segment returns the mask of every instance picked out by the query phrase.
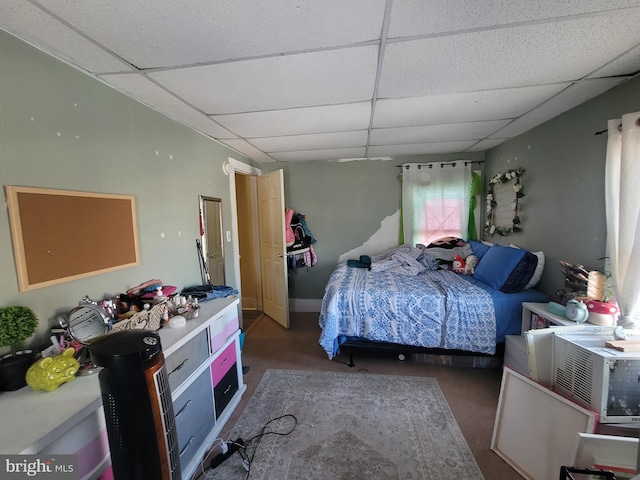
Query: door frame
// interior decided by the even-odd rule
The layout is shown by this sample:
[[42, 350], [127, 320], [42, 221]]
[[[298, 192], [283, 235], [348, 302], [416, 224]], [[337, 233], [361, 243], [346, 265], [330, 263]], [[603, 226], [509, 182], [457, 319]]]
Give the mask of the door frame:
[[238, 220], [235, 177], [236, 172], [248, 175], [259, 176], [262, 174], [261, 169], [252, 166], [239, 161], [229, 156], [228, 159], [223, 165], [223, 169], [225, 173], [229, 178], [231, 217], [231, 233], [233, 257], [233, 268], [234, 278], [236, 282], [236, 287], [239, 292], [240, 304], [239, 310], [242, 311], [241, 298], [242, 300], [241, 283], [241, 277], [239, 251], [238, 230]]

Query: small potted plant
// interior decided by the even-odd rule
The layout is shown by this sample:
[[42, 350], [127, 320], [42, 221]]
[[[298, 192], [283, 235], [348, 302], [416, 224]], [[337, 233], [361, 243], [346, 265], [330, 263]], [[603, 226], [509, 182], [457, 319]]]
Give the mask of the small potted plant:
[[0, 359], [0, 390], [5, 391], [18, 390], [26, 385], [25, 374], [29, 367], [35, 361], [35, 352], [28, 350], [18, 351], [18, 344], [33, 335], [38, 324], [38, 319], [30, 308], [22, 306], [8, 306], [0, 309], [0, 347], [11, 346], [11, 352]]

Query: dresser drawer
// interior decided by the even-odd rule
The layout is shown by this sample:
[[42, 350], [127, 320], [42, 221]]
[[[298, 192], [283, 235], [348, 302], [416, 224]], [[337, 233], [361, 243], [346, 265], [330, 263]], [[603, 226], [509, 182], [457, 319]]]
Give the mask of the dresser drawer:
[[239, 323], [237, 309], [235, 310], [229, 311], [214, 321], [210, 327], [211, 347], [211, 351], [214, 352], [221, 348], [227, 340], [229, 336], [233, 334], [239, 327]]
[[186, 465], [191, 459], [215, 424], [215, 417], [213, 401], [213, 394], [207, 370], [204, 370], [192, 384], [173, 402], [181, 464]]
[[170, 386], [173, 391], [178, 387], [201, 365], [206, 361], [209, 356], [209, 350], [207, 334], [206, 330], [203, 331], [190, 340], [167, 358], [165, 359], [166, 369], [168, 373]]
[[229, 370], [236, 362], [236, 342], [229, 344], [220, 355], [212, 361], [211, 366], [212, 383], [214, 387], [218, 384]]
[[234, 363], [217, 385], [214, 388], [214, 394], [216, 418], [218, 418], [238, 390], [238, 373], [236, 364]]

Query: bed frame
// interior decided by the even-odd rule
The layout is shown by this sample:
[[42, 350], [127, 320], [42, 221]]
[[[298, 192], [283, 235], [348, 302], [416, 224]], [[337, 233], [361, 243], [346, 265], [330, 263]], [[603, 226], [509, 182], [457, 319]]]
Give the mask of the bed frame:
[[500, 343], [496, 344], [496, 354], [487, 354], [469, 351], [422, 347], [390, 343], [368, 341], [366, 340], [348, 340], [340, 345], [341, 351], [348, 350], [349, 356], [349, 361], [348, 366], [352, 368], [355, 366], [354, 359], [354, 350], [358, 349], [365, 350], [376, 350], [397, 353], [400, 359], [404, 361], [404, 355], [407, 354], [411, 355], [413, 360], [432, 364], [456, 366], [479, 368], [498, 368], [502, 366], [505, 348], [505, 343]]

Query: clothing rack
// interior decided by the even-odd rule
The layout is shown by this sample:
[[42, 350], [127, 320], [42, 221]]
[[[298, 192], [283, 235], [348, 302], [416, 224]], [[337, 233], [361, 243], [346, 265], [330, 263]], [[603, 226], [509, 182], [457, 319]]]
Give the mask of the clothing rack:
[[[442, 169], [446, 165], [450, 165], [454, 167], [458, 162], [462, 162], [462, 160], [458, 161], [443, 162], [439, 162], [424, 164], [417, 164], [418, 169], [421, 169], [422, 166], [428, 166], [429, 168], [433, 168], [434, 164], [439, 164]], [[478, 164], [484, 163], [484, 160], [478, 161], [469, 161], [467, 160], [463, 162], [465, 166], [471, 164], [480, 163]], [[410, 169], [410, 165], [398, 165], [399, 169], [400, 168]]]

